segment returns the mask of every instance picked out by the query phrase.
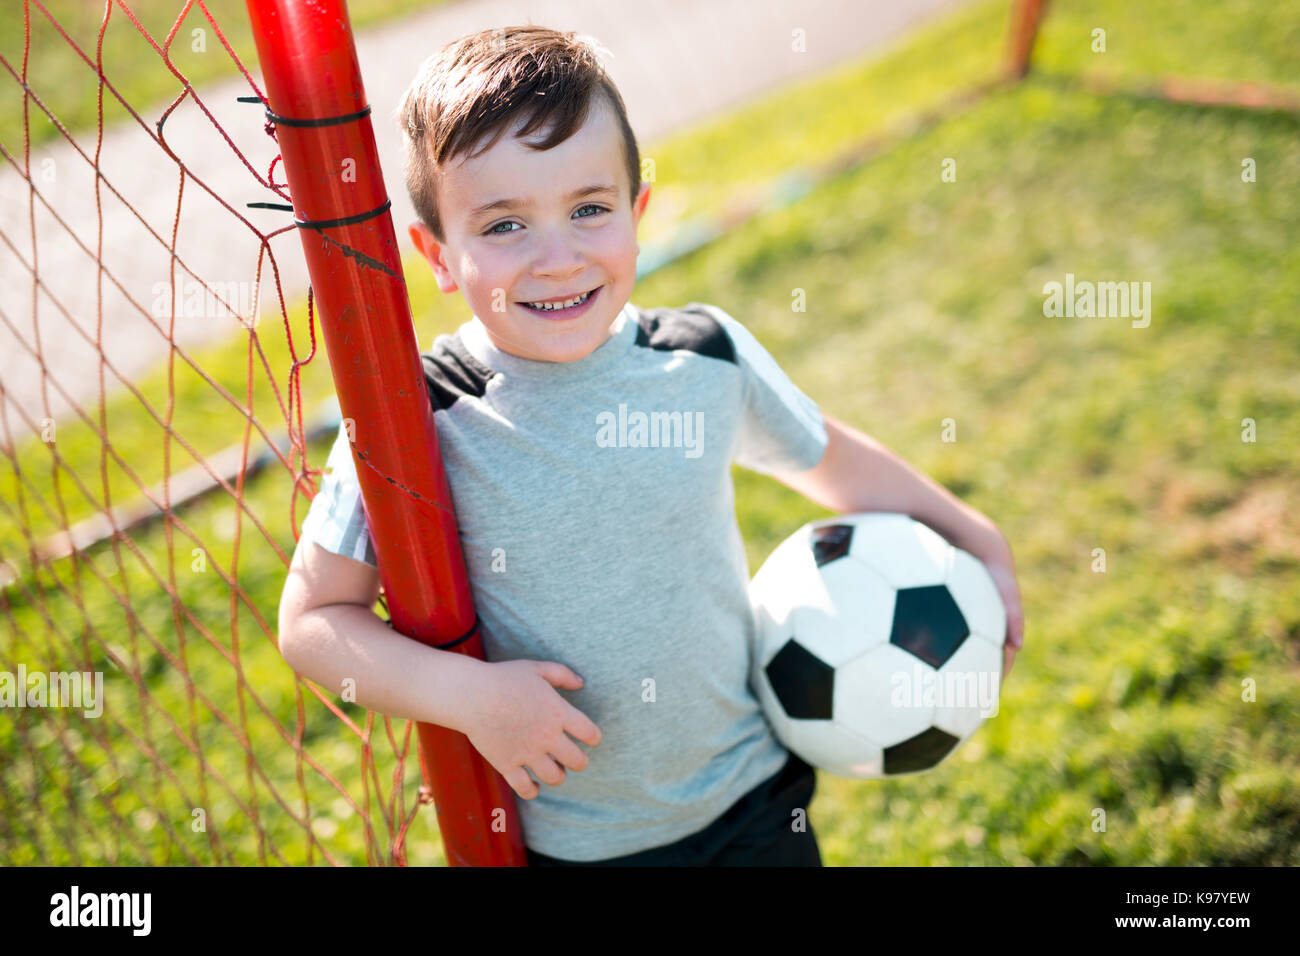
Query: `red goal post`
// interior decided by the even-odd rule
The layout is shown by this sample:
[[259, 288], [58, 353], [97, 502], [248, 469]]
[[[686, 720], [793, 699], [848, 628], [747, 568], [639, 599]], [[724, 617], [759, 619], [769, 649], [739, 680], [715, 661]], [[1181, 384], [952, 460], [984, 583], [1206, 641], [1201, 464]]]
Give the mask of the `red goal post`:
[[[354, 423], [353, 454], [392, 624], [397, 631], [428, 645], [482, 659], [484, 654], [424, 377], [396, 238], [344, 0], [246, 0], [265, 81], [268, 121], [274, 125], [342, 416]], [[418, 724], [422, 770], [434, 801], [448, 862], [452, 865], [528, 865], [513, 791], [462, 734], [441, 726]]]

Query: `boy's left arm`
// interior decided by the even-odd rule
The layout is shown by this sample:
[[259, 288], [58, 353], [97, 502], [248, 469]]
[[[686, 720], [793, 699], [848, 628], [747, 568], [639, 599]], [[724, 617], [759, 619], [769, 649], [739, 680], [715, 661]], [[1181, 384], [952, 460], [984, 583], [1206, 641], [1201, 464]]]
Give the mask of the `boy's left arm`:
[[928, 525], [952, 543], [982, 561], [990, 572], [1008, 614], [1003, 677], [1009, 674], [1015, 655], [1023, 643], [1023, 612], [1009, 542], [991, 520], [912, 467], [873, 438], [823, 413], [828, 443], [820, 463], [806, 472], [775, 475], [781, 482], [816, 503], [838, 513], [881, 511], [903, 513]]

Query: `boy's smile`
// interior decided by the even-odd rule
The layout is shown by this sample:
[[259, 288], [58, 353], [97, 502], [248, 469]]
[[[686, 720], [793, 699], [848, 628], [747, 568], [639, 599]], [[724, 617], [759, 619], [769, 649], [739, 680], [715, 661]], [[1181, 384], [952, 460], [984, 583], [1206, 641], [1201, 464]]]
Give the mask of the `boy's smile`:
[[[631, 202], [617, 118], [602, 97], [593, 98], [586, 122], [565, 141], [547, 151], [533, 150], [513, 135], [523, 122], [516, 123], [484, 152], [472, 158], [462, 157], [441, 169], [435, 189], [447, 241], [440, 244], [423, 222], [410, 225], [411, 239], [433, 269], [442, 292], [461, 291], [495, 346], [511, 354], [538, 361], [567, 362], [584, 358], [608, 339], [613, 321], [629, 299], [634, 285], [637, 253], [636, 229], [649, 197], [650, 184], [640, 184], [636, 204]], [[546, 129], [533, 134], [532, 141], [540, 140]]]

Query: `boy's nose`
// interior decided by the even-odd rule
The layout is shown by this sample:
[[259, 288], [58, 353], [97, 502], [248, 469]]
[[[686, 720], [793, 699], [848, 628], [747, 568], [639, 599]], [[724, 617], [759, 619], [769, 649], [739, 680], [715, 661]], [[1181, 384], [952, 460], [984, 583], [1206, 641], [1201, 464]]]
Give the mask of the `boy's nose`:
[[535, 254], [532, 264], [532, 270], [535, 275], [549, 277], [566, 278], [579, 272], [585, 265], [585, 257], [572, 238], [564, 235], [558, 230], [545, 230], [535, 248]]

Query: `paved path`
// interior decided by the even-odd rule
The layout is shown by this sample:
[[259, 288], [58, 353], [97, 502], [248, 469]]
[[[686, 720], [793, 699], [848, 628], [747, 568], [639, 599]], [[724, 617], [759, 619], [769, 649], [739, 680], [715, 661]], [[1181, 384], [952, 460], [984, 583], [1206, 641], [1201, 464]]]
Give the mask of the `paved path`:
[[[797, 78], [816, 74], [880, 48], [910, 27], [963, 0], [679, 0], [465, 0], [359, 34], [358, 51], [399, 239], [407, 246], [406, 225], [415, 218], [401, 177], [401, 143], [391, 114], [421, 61], [456, 36], [492, 26], [531, 23], [590, 34], [613, 55], [605, 62], [624, 97], [642, 147]], [[28, 187], [7, 162], [0, 162], [0, 406], [16, 436], [29, 433], [17, 409], [34, 422], [69, 413], [61, 390], [91, 413], [98, 394], [99, 352], [129, 380], [167, 356], [171, 310], [165, 296], [171, 263], [167, 249], [182, 179], [176, 165], [138, 124], [107, 130], [101, 155], [104, 266], [136, 302], [134, 306], [106, 275], [99, 304], [94, 264], [98, 230], [93, 169], [94, 134], [77, 136], [87, 159], [65, 142], [32, 153], [33, 177], [42, 196], [67, 224], [67, 229], [36, 201], [37, 270], [44, 286], [33, 322]], [[165, 137], [191, 173], [184, 183], [177, 247], [179, 260], [249, 314], [260, 242], [253, 231], [220, 206], [195, 180], [200, 180], [265, 233], [288, 222], [287, 213], [245, 209], [245, 202], [271, 200], [198, 108], [188, 101], [166, 122]], [[263, 174], [277, 151], [263, 131], [261, 107], [234, 101], [249, 92], [242, 79], [203, 89], [199, 96], [240, 151]], [[228, 312], [195, 290], [193, 277], [178, 267], [174, 340], [184, 348], [237, 333], [240, 327]], [[291, 231], [272, 240], [286, 299], [307, 288], [299, 237]], [[269, 290], [270, 264], [264, 264], [263, 318], [279, 315]], [[38, 334], [47, 366], [44, 398], [41, 368], [29, 351]], [[156, 239], [107, 186], [111, 184], [162, 240]], [[807, 50], [792, 51], [792, 34], [803, 29]], [[85, 70], [86, 95], [94, 96], [94, 74]], [[107, 388], [116, 388], [116, 377], [107, 371]], [[13, 155], [22, 144], [4, 144]], [[152, 129], [156, 114], [143, 116]]]

